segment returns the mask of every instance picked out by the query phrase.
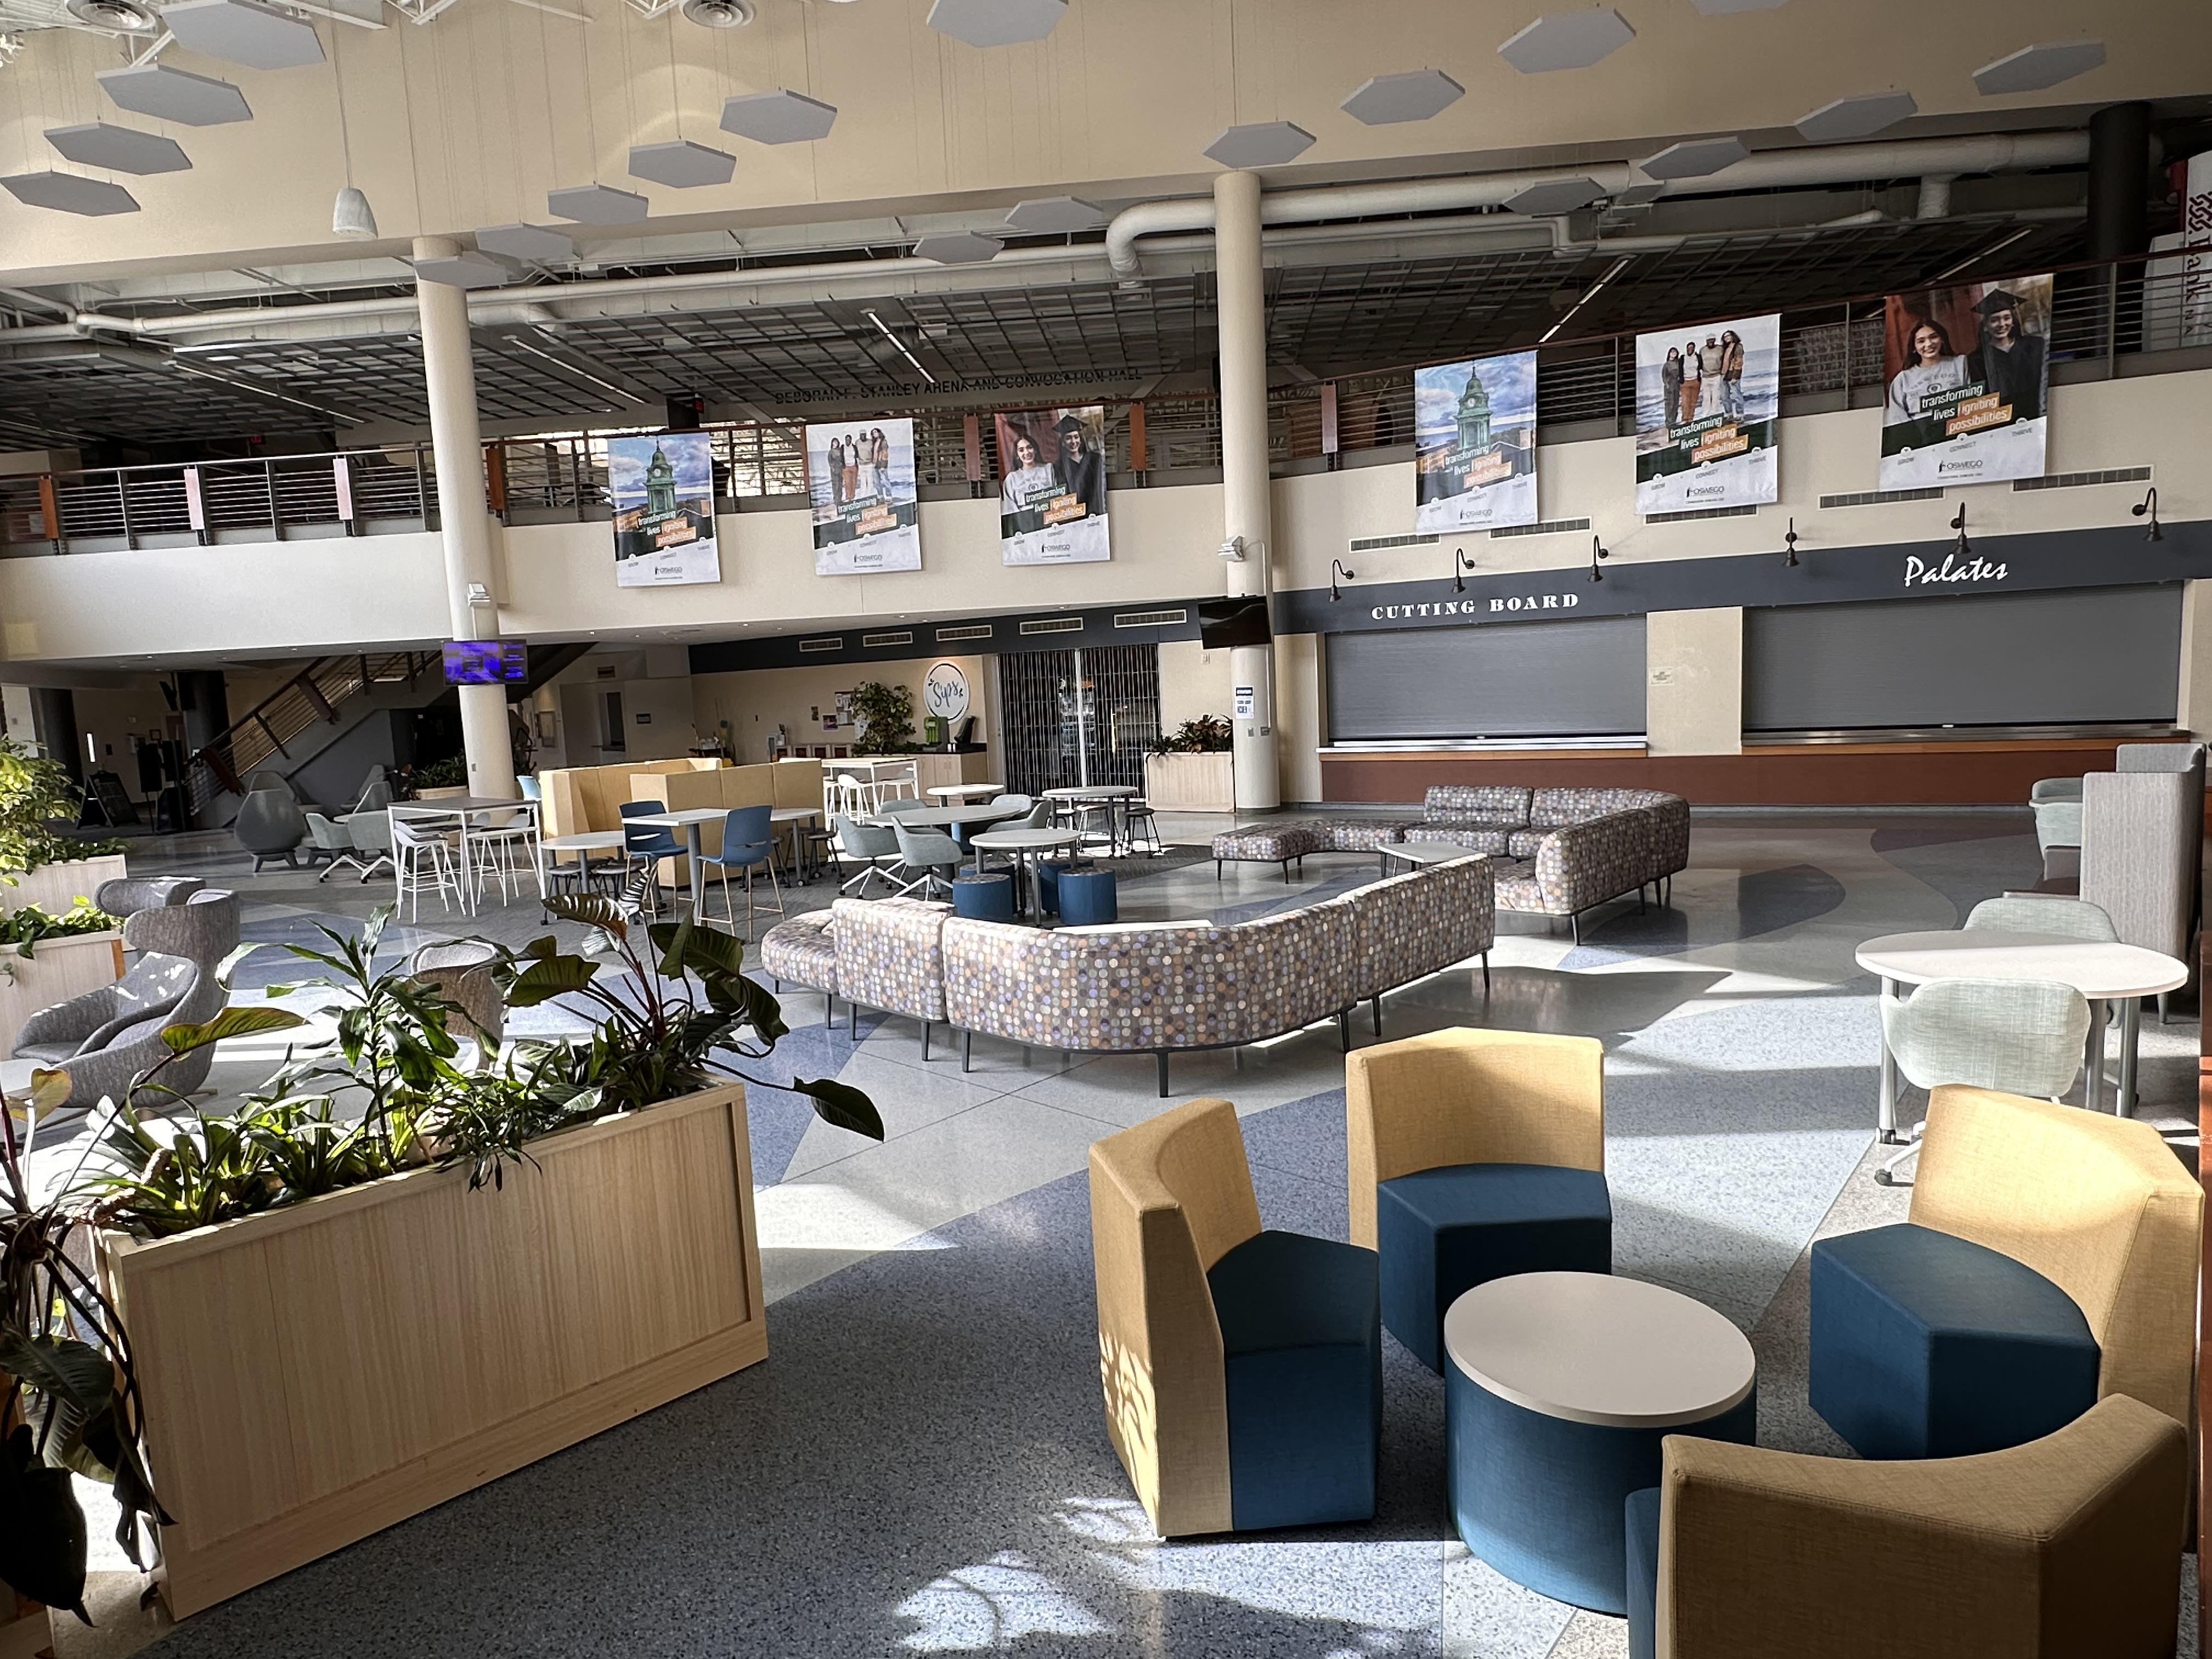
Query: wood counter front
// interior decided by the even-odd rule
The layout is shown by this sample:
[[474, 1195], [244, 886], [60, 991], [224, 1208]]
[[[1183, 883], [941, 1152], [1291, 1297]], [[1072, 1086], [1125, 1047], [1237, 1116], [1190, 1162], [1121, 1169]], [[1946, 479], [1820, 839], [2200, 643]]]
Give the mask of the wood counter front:
[[2054, 738], [1775, 745], [1748, 748], [1738, 755], [1650, 756], [1640, 748], [1595, 750], [1431, 750], [1320, 754], [1325, 800], [1334, 802], [1418, 803], [1431, 784], [1522, 784], [1534, 787], [1641, 787], [1668, 791], [1700, 805], [2027, 805], [2031, 787], [2039, 779], [2113, 769], [2113, 752], [2119, 738]]

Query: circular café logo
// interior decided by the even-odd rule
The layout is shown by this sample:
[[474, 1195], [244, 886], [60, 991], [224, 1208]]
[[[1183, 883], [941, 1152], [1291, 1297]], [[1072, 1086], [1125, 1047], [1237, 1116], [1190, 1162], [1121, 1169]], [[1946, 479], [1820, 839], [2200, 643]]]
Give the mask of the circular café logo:
[[969, 690], [964, 672], [954, 663], [940, 662], [929, 668], [924, 683], [924, 700], [926, 713], [949, 720], [956, 720], [967, 714], [969, 707]]

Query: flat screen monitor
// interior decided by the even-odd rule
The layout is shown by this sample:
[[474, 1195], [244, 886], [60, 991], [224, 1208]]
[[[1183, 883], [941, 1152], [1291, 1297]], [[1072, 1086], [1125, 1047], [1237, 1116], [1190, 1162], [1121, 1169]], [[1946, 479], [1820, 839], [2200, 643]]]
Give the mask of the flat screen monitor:
[[1200, 601], [1199, 607], [1201, 648], [1207, 650], [1267, 645], [1271, 640], [1268, 605], [1265, 596], [1243, 596]]
[[520, 684], [527, 679], [527, 647], [521, 641], [477, 641], [447, 642], [442, 647], [444, 678], [448, 685]]

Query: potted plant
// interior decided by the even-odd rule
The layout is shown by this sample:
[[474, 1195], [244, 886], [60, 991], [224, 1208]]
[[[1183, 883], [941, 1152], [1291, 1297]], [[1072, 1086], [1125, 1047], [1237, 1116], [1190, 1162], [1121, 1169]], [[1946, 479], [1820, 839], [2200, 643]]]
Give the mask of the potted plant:
[[[686, 921], [637, 928], [612, 899], [556, 896], [548, 908], [590, 930], [591, 953], [565, 951], [549, 936], [489, 964], [512, 1007], [559, 1002], [594, 1019], [584, 1041], [519, 1044], [503, 1066], [463, 1071], [442, 998], [399, 971], [374, 969], [387, 910], [357, 939], [286, 948], [320, 965], [343, 994], [334, 1037], [294, 1057], [237, 1115], [203, 1115], [173, 1144], [126, 1108], [114, 1110], [99, 1182], [102, 1279], [133, 1337], [149, 1467], [175, 1522], [162, 1528], [166, 1597], [180, 1618], [766, 1357], [767, 1341], [744, 1095], [746, 1083], [805, 1092], [827, 1121], [880, 1139], [883, 1127], [866, 1094], [828, 1079], [779, 1084], [745, 1075], [786, 1031], [775, 998], [740, 973], [741, 943]], [[266, 1478], [240, 1479], [240, 1447]]]
[[125, 969], [121, 921], [82, 897], [58, 916], [33, 903], [0, 917], [0, 1052], [11, 1050], [17, 1034], [31, 1014], [120, 979]]
[[852, 705], [858, 734], [853, 746], [855, 755], [886, 755], [916, 751], [913, 723], [914, 704], [911, 689], [872, 680], [860, 683], [852, 692]]
[[126, 874], [123, 842], [77, 837], [55, 827], [76, 820], [81, 793], [64, 767], [14, 739], [0, 734], [0, 912], [36, 903], [52, 915], [67, 910], [76, 897], [94, 896], [100, 883]]
[[1230, 813], [1235, 811], [1231, 722], [1222, 716], [1205, 714], [1157, 737], [1149, 746], [1146, 764], [1147, 799], [1156, 810]]

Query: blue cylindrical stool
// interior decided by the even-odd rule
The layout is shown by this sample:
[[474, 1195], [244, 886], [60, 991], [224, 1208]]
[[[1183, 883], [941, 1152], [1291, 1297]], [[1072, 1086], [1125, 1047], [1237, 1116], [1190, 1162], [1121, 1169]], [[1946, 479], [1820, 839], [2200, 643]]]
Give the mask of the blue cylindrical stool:
[[963, 875], [951, 883], [955, 915], [966, 918], [1012, 922], [1016, 917], [1012, 876], [1003, 872], [981, 875]]
[[1034, 866], [1039, 914], [1056, 914], [1059, 908], [1058, 883], [1060, 877], [1074, 867], [1067, 860], [1040, 860]]
[[1509, 1578], [1554, 1600], [1620, 1616], [1627, 1611], [1626, 1498], [1659, 1483], [1663, 1437], [1674, 1431], [1748, 1444], [1755, 1437], [1756, 1364], [1748, 1340], [1725, 1316], [1670, 1289], [1613, 1275], [1559, 1272], [1517, 1275], [1480, 1285], [1455, 1300], [1444, 1320], [1449, 1498], [1457, 1530], [1472, 1552]]
[[1066, 870], [1058, 878], [1060, 917], [1063, 926], [1081, 926], [1112, 923], [1118, 919], [1118, 902], [1115, 878], [1111, 872], [1098, 869]]

